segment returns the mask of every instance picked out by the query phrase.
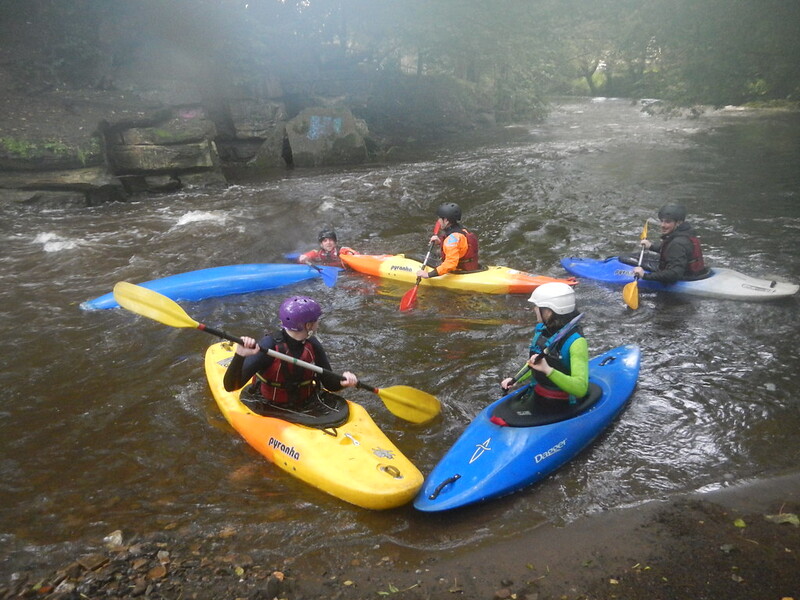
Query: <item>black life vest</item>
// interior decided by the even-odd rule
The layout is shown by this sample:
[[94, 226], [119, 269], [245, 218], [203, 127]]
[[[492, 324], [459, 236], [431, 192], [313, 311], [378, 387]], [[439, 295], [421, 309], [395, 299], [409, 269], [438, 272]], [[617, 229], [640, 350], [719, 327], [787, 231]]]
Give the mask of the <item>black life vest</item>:
[[[274, 359], [271, 365], [261, 373], [257, 373], [253, 379], [264, 399], [271, 403], [284, 405], [289, 404], [302, 405], [320, 388], [314, 372], [297, 365], [278, 359]], [[315, 357], [313, 347], [309, 340], [304, 340], [303, 345], [303, 350], [298, 359], [313, 364]], [[290, 354], [288, 345], [283, 339], [283, 332], [276, 335], [276, 342], [272, 349], [285, 354]]]
[[669, 245], [679, 236], [686, 238], [691, 243], [691, 252], [685, 276], [689, 278], [694, 278], [703, 276], [707, 274], [707, 270], [705, 266], [700, 241], [697, 236], [689, 235], [679, 233], [666, 239], [660, 248], [659, 269], [662, 270], [667, 267], [666, 252]]

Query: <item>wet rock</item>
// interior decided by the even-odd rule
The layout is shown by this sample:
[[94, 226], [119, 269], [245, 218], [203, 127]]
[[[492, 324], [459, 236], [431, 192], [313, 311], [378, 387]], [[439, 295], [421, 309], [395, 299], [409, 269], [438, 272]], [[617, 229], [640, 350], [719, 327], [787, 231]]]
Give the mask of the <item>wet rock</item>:
[[287, 138], [290, 146], [294, 165], [300, 167], [313, 167], [327, 165], [358, 164], [366, 160], [367, 154], [365, 138], [362, 134], [364, 126], [356, 121], [349, 109], [343, 108], [316, 107], [306, 109], [288, 123], [286, 127]]

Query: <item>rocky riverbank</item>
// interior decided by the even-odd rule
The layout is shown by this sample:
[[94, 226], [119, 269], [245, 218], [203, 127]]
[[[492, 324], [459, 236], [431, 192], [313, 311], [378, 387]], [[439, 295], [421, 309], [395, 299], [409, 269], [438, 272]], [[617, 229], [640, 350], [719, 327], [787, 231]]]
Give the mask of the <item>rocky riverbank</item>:
[[91, 598], [207, 599], [246, 598], [255, 600], [352, 599], [391, 597], [410, 599], [476, 599], [581, 600], [707, 598], [734, 600], [783, 600], [800, 598], [800, 476], [793, 475], [584, 517], [561, 528], [549, 525], [504, 540], [452, 552], [420, 551], [380, 548], [347, 551], [337, 547], [272, 563], [265, 557], [270, 550], [242, 538], [234, 531], [222, 531], [200, 538], [167, 531], [155, 533], [113, 532], [95, 545], [75, 548], [73, 560], [64, 564], [22, 568], [0, 577], [0, 598], [64, 599]]
[[[453, 83], [396, 76], [371, 83], [381, 94], [365, 97], [356, 91], [344, 96], [290, 92], [272, 78], [258, 90], [240, 88], [222, 78], [193, 80], [177, 66], [169, 79], [154, 71], [152, 61], [143, 56], [129, 66], [130, 73], [115, 72], [115, 78], [80, 87], [23, 79], [20, 69], [31, 51], [30, 39], [0, 47], [0, 201], [54, 206], [82, 206], [127, 199], [134, 195], [169, 193], [183, 188], [227, 185], [229, 172], [247, 172], [249, 177], [280, 175], [288, 169], [348, 165], [400, 159], [408, 146], [476, 129], [494, 129], [494, 115], [474, 105], [471, 94], [452, 88]], [[0, 23], [0, 38], [14, 25]], [[388, 109], [383, 95], [393, 99]]]

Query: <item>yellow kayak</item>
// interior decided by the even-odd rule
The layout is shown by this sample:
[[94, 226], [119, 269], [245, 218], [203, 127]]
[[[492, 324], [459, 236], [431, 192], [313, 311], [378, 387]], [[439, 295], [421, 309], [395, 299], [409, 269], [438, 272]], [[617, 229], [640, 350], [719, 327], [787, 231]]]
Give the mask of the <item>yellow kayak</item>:
[[226, 419], [254, 449], [280, 468], [311, 485], [336, 497], [358, 506], [370, 509], [388, 509], [400, 506], [412, 500], [423, 483], [423, 475], [397, 448], [378, 427], [361, 405], [345, 400], [349, 412], [345, 422], [339, 425], [322, 428], [292, 423], [279, 418], [255, 414], [240, 401], [240, 391], [226, 392], [223, 385], [224, 374], [233, 354], [233, 343], [223, 342], [213, 345], [206, 351], [205, 368], [209, 384], [217, 404]]
[[[490, 266], [482, 270], [474, 272], [459, 274], [450, 273], [434, 278], [421, 279], [420, 286], [446, 288], [492, 294], [529, 294], [543, 283], [558, 282], [574, 285], [578, 282], [574, 277], [559, 279], [529, 273], [502, 266]], [[406, 257], [402, 254], [394, 255], [371, 255], [355, 254], [339, 256], [344, 265], [353, 270], [369, 275], [412, 284], [416, 283], [416, 273], [423, 266], [420, 262]]]

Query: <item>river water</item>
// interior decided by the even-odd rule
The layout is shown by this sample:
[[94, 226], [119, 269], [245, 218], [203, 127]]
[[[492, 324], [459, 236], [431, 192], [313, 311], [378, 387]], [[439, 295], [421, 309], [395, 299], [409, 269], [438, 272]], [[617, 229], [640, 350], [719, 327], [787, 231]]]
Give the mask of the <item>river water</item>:
[[[20, 561], [69, 550], [72, 545], [97, 544], [111, 531], [152, 532], [166, 529], [200, 537], [234, 530], [243, 545], [272, 549], [276, 557], [373, 548], [457, 552], [551, 521], [564, 523], [585, 514], [798, 470], [799, 395], [798, 298], [759, 304], [641, 294], [641, 309], [632, 313], [621, 300], [621, 291], [582, 281], [577, 294], [592, 355], [626, 342], [641, 345], [643, 370], [632, 401], [613, 426], [571, 464], [536, 486], [498, 501], [444, 515], [424, 515], [410, 506], [374, 513], [341, 502], [286, 475], [251, 450], [222, 419], [204, 380], [203, 355], [212, 338], [197, 331], [170, 328], [121, 310], [83, 312], [78, 305], [124, 280], [135, 282], [206, 267], [251, 262], [282, 262], [285, 253], [313, 248], [320, 227], [335, 225], [341, 241], [365, 253], [424, 253], [436, 205], [447, 200], [462, 204], [465, 224], [480, 234], [483, 264], [502, 264], [536, 273], [564, 277], [559, 258], [634, 253], [643, 223], [665, 202], [684, 201], [703, 240], [708, 263], [760, 276], [800, 282], [800, 115], [776, 112], [708, 111], [698, 119], [650, 117], [627, 100], [562, 100], [544, 124], [510, 128], [501, 136], [425, 151], [416, 162], [345, 169], [297, 171], [269, 180], [82, 209], [0, 206], [0, 327], [3, 331], [0, 420], [0, 562], [7, 573]], [[398, 311], [402, 289], [347, 272], [333, 289], [311, 280], [290, 290], [314, 295], [326, 308], [320, 334], [337, 371], [352, 370], [374, 386], [409, 385], [437, 394], [444, 407], [440, 420], [418, 427], [393, 418], [375, 395], [349, 390], [345, 395], [362, 403], [403, 452], [426, 474], [480, 409], [499, 395], [498, 380], [516, 371], [525, 354], [534, 317], [525, 298], [423, 291], [413, 313]], [[260, 335], [290, 289], [182, 304], [193, 318], [237, 334]]]

